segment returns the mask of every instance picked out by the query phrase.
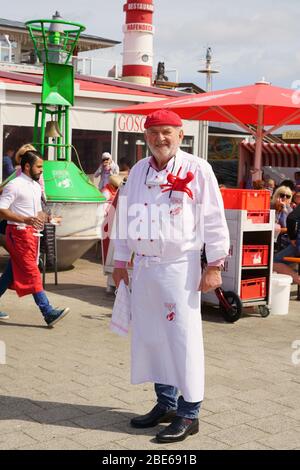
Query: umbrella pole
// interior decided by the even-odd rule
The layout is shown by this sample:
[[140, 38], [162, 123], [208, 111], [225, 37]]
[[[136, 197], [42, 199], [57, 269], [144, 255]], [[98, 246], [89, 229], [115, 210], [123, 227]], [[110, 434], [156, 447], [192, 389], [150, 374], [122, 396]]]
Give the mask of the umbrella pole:
[[264, 107], [259, 105], [258, 110], [258, 120], [257, 129], [256, 142], [255, 151], [254, 166], [253, 170], [255, 171], [255, 175], [257, 179], [261, 179], [262, 175], [262, 154], [263, 132], [263, 127]]

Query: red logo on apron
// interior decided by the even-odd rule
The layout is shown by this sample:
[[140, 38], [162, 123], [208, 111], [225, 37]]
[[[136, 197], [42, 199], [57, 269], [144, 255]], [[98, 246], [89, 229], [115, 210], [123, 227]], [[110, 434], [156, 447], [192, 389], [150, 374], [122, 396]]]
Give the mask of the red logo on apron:
[[170, 321], [174, 320], [175, 316], [176, 316], [175, 312], [171, 312], [166, 316], [168, 317], [166, 317], [168, 321]]
[[176, 315], [176, 304], [172, 303], [165, 303], [164, 306], [165, 306], [167, 310], [166, 319], [169, 321], [173, 321], [175, 319]]

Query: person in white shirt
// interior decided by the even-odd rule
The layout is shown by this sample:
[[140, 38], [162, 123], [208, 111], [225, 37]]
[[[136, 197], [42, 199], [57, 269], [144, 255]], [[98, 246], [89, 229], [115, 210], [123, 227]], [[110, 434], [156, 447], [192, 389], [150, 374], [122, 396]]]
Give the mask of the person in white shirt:
[[[41, 274], [38, 268], [38, 259], [39, 231], [43, 229], [44, 217], [41, 206], [41, 187], [37, 182], [42, 174], [43, 162], [41, 155], [36, 151], [28, 151], [22, 156], [21, 163], [22, 173], [6, 185], [0, 198], [0, 217], [8, 222], [6, 230], [6, 245], [10, 255], [10, 259], [6, 268], [0, 279], [0, 298], [8, 288], [14, 289], [20, 297], [25, 295], [32, 294], [36, 303], [40, 310], [47, 325], [51, 327], [65, 316], [69, 312], [69, 308], [55, 309], [51, 306], [42, 286]], [[0, 311], [0, 320], [10, 318], [6, 313]]]
[[[131, 383], [154, 382], [157, 399], [157, 404], [148, 414], [132, 418], [131, 425], [137, 428], [153, 427], [162, 422], [172, 423], [156, 435], [157, 441], [164, 443], [181, 441], [189, 435], [197, 433], [199, 428], [198, 416], [204, 393], [204, 360], [200, 303], [200, 291], [207, 292], [220, 286], [222, 282], [220, 271], [229, 250], [229, 237], [222, 199], [216, 179], [210, 165], [202, 159], [184, 152], [179, 148], [183, 138], [182, 122], [178, 115], [169, 110], [158, 110], [149, 115], [145, 122], [145, 137], [152, 156], [139, 161], [131, 170], [124, 192], [125, 196], [119, 199], [118, 225], [120, 231], [115, 233], [115, 266], [113, 278], [117, 287], [122, 280], [129, 282], [126, 266], [134, 253], [134, 265], [132, 277], [131, 311], [132, 315], [132, 364]], [[201, 251], [205, 243], [208, 264], [201, 278]]]

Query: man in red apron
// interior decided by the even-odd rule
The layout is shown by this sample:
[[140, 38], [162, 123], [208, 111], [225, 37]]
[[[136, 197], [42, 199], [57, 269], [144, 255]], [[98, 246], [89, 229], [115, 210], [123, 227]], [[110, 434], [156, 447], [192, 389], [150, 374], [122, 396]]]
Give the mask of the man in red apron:
[[[32, 294], [48, 326], [51, 327], [60, 320], [69, 312], [69, 308], [55, 309], [51, 306], [42, 286], [41, 276], [38, 267], [39, 232], [43, 227], [43, 215], [41, 205], [41, 188], [37, 181], [42, 173], [43, 161], [38, 151], [27, 151], [23, 156], [21, 162], [22, 173], [6, 185], [0, 199], [0, 218], [8, 221], [6, 232], [6, 244], [10, 255], [10, 259], [0, 279], [0, 298], [8, 288], [14, 289], [20, 298], [25, 295]], [[0, 312], [0, 320], [9, 318], [7, 314]]]

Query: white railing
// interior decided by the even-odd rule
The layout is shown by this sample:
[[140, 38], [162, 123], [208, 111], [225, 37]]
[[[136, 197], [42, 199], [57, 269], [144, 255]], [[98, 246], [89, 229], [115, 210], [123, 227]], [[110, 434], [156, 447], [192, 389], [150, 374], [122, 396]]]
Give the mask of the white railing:
[[[122, 70], [121, 64], [115, 62], [114, 59], [91, 57], [72, 56], [72, 61], [75, 71], [75, 73], [92, 76], [111, 78], [115, 79], [120, 78]], [[2, 44], [0, 40], [0, 67], [7, 69], [21, 69], [29, 67], [33, 69], [42, 67], [42, 64], [37, 61], [34, 65], [31, 61], [31, 58], [23, 53], [21, 57], [16, 57], [14, 53], [14, 48], [4, 43], [2, 38]]]
[[87, 57], [73, 56], [72, 61], [75, 71], [75, 73], [86, 75], [102, 77], [107, 77], [115, 79], [119, 78], [122, 70], [121, 65], [112, 61], [112, 60], [100, 58], [91, 57]]
[[[122, 70], [122, 63], [116, 61], [116, 56], [109, 57], [107, 51], [106, 52], [107, 58], [102, 57], [74, 56], [72, 58], [72, 63], [74, 67], [75, 73], [84, 75], [97, 77], [117, 79], [121, 78]], [[42, 66], [42, 64], [38, 62], [33, 65], [31, 55], [23, 53], [18, 61], [16, 56], [15, 58], [13, 47], [0, 42], [0, 68], [11, 69], [16, 68], [23, 69], [28, 67], [34, 72], [39, 73]], [[177, 69], [167, 69], [166, 72], [168, 75], [169, 80], [178, 83], [179, 78]], [[156, 71], [153, 67], [153, 79], [155, 81]]]

